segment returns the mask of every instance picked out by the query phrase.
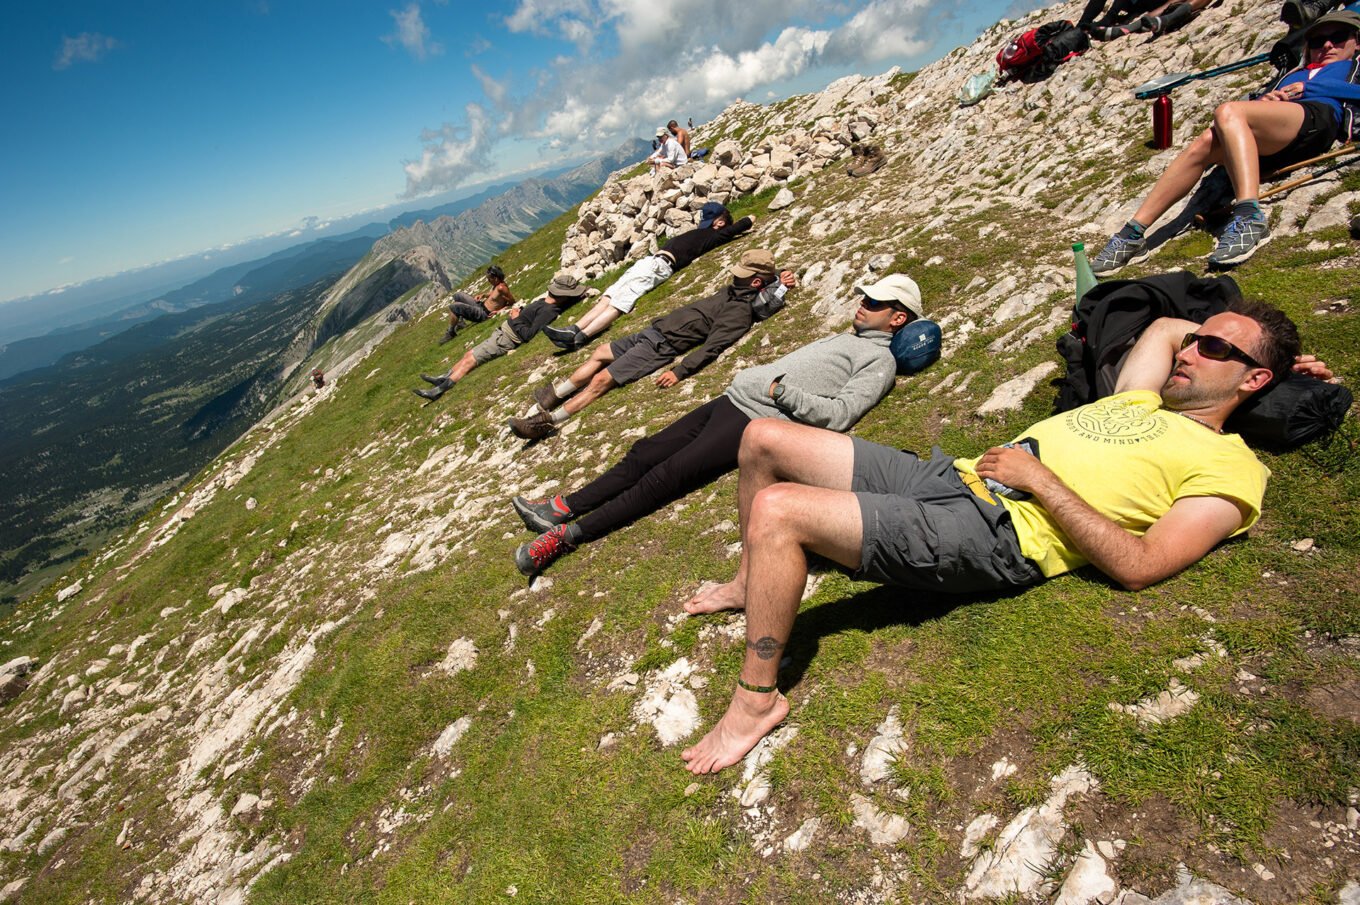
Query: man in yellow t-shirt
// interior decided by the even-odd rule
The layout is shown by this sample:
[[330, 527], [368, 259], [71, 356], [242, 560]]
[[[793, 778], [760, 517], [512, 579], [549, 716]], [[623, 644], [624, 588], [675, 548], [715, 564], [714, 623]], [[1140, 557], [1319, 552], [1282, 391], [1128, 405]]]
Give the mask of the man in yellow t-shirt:
[[832, 559], [866, 579], [957, 593], [1022, 587], [1090, 563], [1130, 590], [1143, 588], [1188, 567], [1225, 539], [1248, 529], [1259, 516], [1268, 471], [1236, 435], [1222, 433], [1226, 419], [1243, 401], [1292, 369], [1326, 379], [1331, 372], [1312, 356], [1300, 356], [1297, 330], [1285, 315], [1269, 305], [1241, 301], [1201, 324], [1162, 318], [1145, 332], [1127, 358], [1113, 396], [1035, 424], [1014, 444], [993, 448], [974, 460], [956, 460], [937, 452], [929, 461], [853, 437], [771, 419], [753, 422], [742, 435], [739, 507], [743, 543], [740, 567], [731, 582], [702, 589], [684, 605], [691, 614], [744, 608], [747, 616], [746, 654], [732, 702], [717, 726], [682, 755], [691, 773], [713, 773], [736, 762], [787, 716], [789, 704], [776, 687], [777, 671], [805, 586], [809, 552]]

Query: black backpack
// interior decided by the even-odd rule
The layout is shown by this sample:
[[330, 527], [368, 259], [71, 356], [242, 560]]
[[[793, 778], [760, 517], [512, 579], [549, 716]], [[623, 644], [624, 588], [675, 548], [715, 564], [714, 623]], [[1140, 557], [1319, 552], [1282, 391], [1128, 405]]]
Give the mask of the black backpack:
[[[1066, 363], [1066, 375], [1059, 380], [1054, 413], [1074, 408], [1113, 393], [1120, 368], [1142, 331], [1159, 316], [1177, 317], [1200, 323], [1227, 309], [1229, 302], [1242, 296], [1235, 282], [1227, 275], [1201, 278], [1182, 271], [1134, 280], [1109, 280], [1090, 289], [1075, 308], [1071, 331], [1058, 339], [1057, 348]], [[1242, 404], [1227, 421], [1225, 429], [1240, 434], [1250, 445], [1274, 451], [1290, 450], [1338, 429], [1353, 402], [1352, 394], [1345, 387], [1292, 373]]]
[[1087, 33], [1067, 20], [1057, 20], [1018, 35], [999, 52], [996, 59], [1003, 81], [1014, 79], [1027, 83], [1042, 81], [1052, 75], [1060, 64], [1085, 52], [1091, 46]]

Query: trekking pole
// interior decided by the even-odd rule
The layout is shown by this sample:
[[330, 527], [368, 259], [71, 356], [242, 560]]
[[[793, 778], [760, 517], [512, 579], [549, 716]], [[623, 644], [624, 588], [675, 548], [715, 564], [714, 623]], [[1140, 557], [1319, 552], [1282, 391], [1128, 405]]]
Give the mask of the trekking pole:
[[[1360, 151], [1360, 145], [1349, 143], [1327, 153], [1280, 168], [1261, 180], [1269, 181], [1312, 165], [1334, 159]], [[1257, 200], [1262, 201], [1305, 184], [1352, 162], [1352, 160], [1345, 160], [1319, 171], [1295, 179], [1260, 193]], [[1231, 212], [1231, 206], [1222, 206], [1211, 211], [1194, 215], [1195, 224], [1201, 227], [1226, 220]]]
[[1167, 94], [1175, 88], [1193, 81], [1210, 78], [1244, 69], [1269, 61], [1269, 54], [1259, 54], [1248, 58], [1195, 73], [1182, 72], [1165, 74], [1155, 78], [1133, 89], [1135, 99], [1151, 99]]

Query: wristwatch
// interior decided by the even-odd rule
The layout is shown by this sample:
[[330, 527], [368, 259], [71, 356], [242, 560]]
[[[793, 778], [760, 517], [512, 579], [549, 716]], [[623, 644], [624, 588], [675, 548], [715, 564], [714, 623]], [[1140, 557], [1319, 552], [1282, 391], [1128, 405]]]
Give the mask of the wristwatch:
[[773, 380], [774, 385], [771, 394], [771, 398], [776, 401], [780, 400], [785, 390], [782, 380], [785, 375], [781, 374]]

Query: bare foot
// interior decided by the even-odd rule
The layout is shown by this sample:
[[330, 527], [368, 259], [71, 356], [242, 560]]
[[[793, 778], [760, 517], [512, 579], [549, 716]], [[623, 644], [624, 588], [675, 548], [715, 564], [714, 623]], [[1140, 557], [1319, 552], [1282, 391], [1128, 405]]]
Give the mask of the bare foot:
[[682, 758], [687, 762], [686, 769], [695, 774], [714, 773], [739, 761], [764, 737], [785, 719], [789, 711], [788, 700], [780, 692], [758, 693], [737, 688], [727, 711], [717, 724], [700, 742], [682, 752]]
[[706, 583], [699, 588], [695, 595], [683, 604], [684, 611], [691, 615], [707, 614], [727, 610], [745, 610], [744, 587], [735, 579], [725, 584], [720, 584], [712, 582]]

